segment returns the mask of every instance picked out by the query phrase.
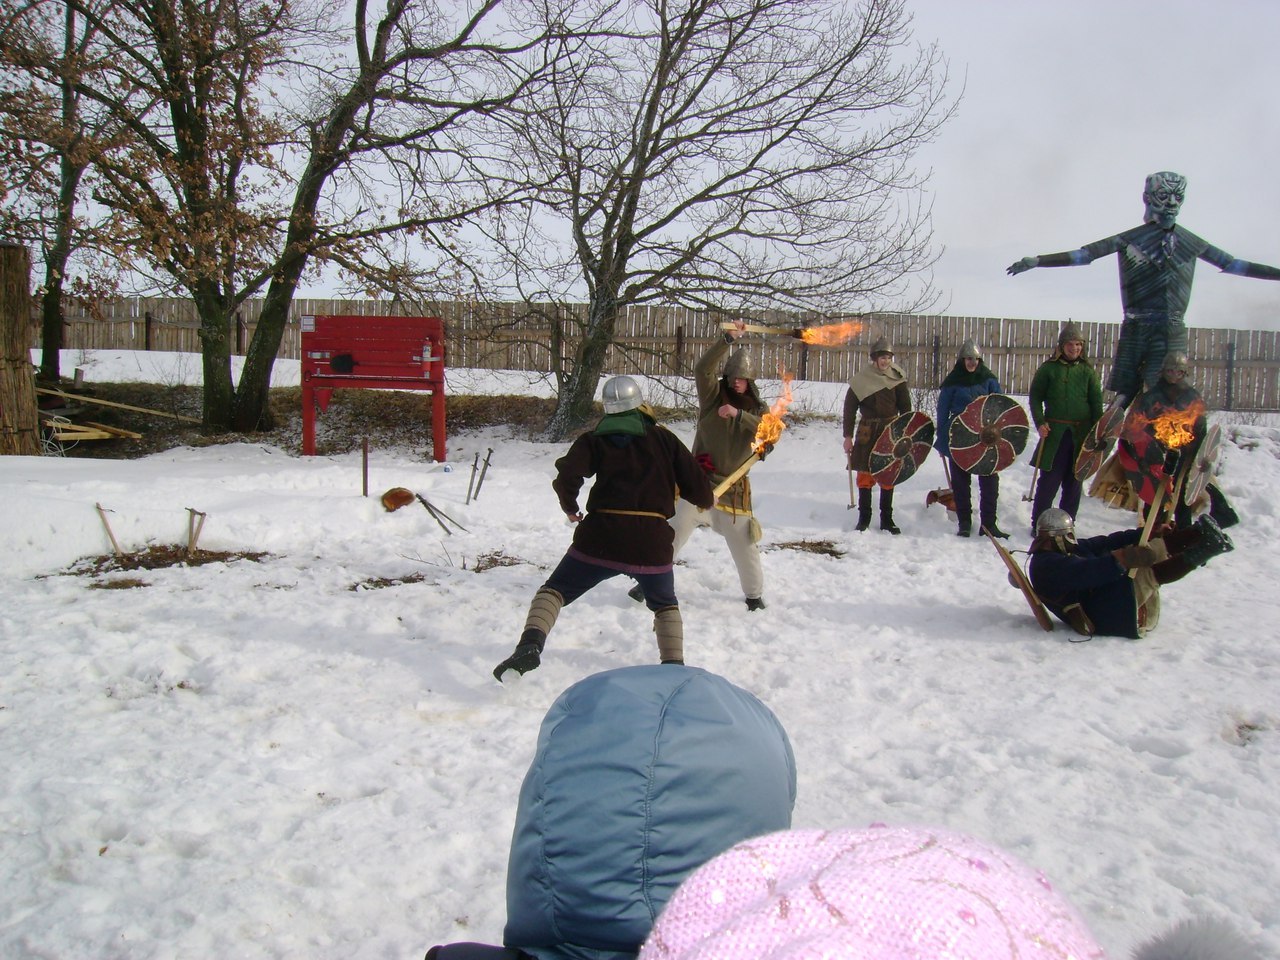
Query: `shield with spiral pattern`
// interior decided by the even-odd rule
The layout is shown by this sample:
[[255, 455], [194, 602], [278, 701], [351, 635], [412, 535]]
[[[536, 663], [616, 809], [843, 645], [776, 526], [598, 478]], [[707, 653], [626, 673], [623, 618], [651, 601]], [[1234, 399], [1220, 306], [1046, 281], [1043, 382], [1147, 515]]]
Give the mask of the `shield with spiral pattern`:
[[899, 415], [884, 428], [869, 452], [868, 464], [874, 480], [879, 486], [894, 486], [910, 478], [928, 456], [935, 436], [935, 427], [931, 417], [920, 411], [909, 411]]
[[1025, 447], [1029, 434], [1029, 419], [1021, 405], [1011, 397], [1003, 394], [988, 394], [974, 399], [952, 420], [948, 434], [951, 457], [960, 468], [971, 474], [982, 475], [995, 474], [1011, 465]]

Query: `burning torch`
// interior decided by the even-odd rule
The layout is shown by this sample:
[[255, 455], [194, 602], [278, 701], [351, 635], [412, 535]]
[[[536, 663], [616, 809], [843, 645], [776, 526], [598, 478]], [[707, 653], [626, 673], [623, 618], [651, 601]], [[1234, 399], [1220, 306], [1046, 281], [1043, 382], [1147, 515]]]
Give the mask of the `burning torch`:
[[762, 459], [776, 443], [785, 427], [782, 417], [792, 400], [792, 393], [790, 385], [793, 375], [783, 370], [782, 375], [783, 391], [782, 396], [773, 404], [769, 411], [762, 416], [752, 443], [752, 454], [723, 480], [713, 488], [713, 494], [717, 499], [726, 492], [740, 479], [747, 474], [753, 465]]
[[[1203, 400], [1196, 400], [1186, 408], [1171, 410], [1149, 419], [1139, 414], [1139, 427], [1150, 427], [1156, 439], [1168, 450], [1180, 451], [1195, 439], [1195, 426], [1205, 410]], [[1177, 483], [1172, 485], [1169, 476], [1162, 476], [1154, 491], [1145, 522], [1137, 544], [1142, 545], [1148, 544], [1158, 515], [1162, 512], [1163, 502], [1166, 495], [1170, 496], [1170, 508], [1176, 509], [1177, 499], [1181, 495], [1182, 483], [1185, 478], [1186, 470], [1179, 470]], [[1130, 577], [1136, 576], [1136, 570], [1129, 570]]]
[[785, 328], [759, 324], [747, 323], [740, 327], [735, 323], [727, 322], [720, 325], [721, 329], [728, 331], [740, 330], [744, 332], [750, 332], [791, 337], [812, 345], [823, 346], [839, 346], [847, 343], [864, 330], [864, 323], [854, 320], [845, 322], [804, 328]]

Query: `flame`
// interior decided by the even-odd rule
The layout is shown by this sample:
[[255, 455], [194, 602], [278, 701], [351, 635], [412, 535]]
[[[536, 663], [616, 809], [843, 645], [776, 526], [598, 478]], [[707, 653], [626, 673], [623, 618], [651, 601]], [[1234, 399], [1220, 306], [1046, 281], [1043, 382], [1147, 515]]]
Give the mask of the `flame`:
[[782, 419], [793, 398], [790, 384], [795, 375], [785, 370], [780, 370], [782, 382], [782, 394], [774, 403], [768, 412], [761, 417], [752, 445], [753, 452], [759, 456], [776, 443], [786, 426]]
[[805, 343], [822, 346], [834, 346], [847, 343], [864, 330], [864, 324], [857, 321], [849, 321], [842, 323], [825, 325], [817, 327], [804, 328], [798, 331], [799, 338]]
[[1180, 449], [1195, 440], [1194, 427], [1195, 423], [1204, 413], [1205, 405], [1202, 400], [1196, 400], [1185, 408], [1166, 411], [1153, 418], [1139, 417], [1139, 426], [1144, 427], [1150, 425], [1157, 440], [1170, 449]]

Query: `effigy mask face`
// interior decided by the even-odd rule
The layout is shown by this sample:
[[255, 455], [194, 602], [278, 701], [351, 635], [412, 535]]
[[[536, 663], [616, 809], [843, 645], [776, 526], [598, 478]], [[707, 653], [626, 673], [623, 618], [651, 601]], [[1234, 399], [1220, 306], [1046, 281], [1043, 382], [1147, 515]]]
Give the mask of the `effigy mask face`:
[[1146, 206], [1144, 222], [1153, 223], [1165, 229], [1170, 229], [1174, 226], [1185, 195], [1186, 178], [1179, 174], [1168, 171], [1154, 173], [1147, 177], [1143, 197]]

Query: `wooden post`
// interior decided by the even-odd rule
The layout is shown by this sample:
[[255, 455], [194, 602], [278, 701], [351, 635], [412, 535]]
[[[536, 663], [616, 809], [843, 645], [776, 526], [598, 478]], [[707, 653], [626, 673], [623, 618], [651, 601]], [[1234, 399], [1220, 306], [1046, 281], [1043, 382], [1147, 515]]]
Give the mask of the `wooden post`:
[[1225, 400], [1224, 409], [1230, 412], [1233, 408], [1233, 387], [1235, 367], [1236, 342], [1233, 340], [1228, 342], [1226, 349]]
[[30, 357], [34, 326], [33, 303], [30, 293], [30, 254], [25, 246], [0, 241], [0, 455], [39, 455], [41, 451], [34, 375]]

